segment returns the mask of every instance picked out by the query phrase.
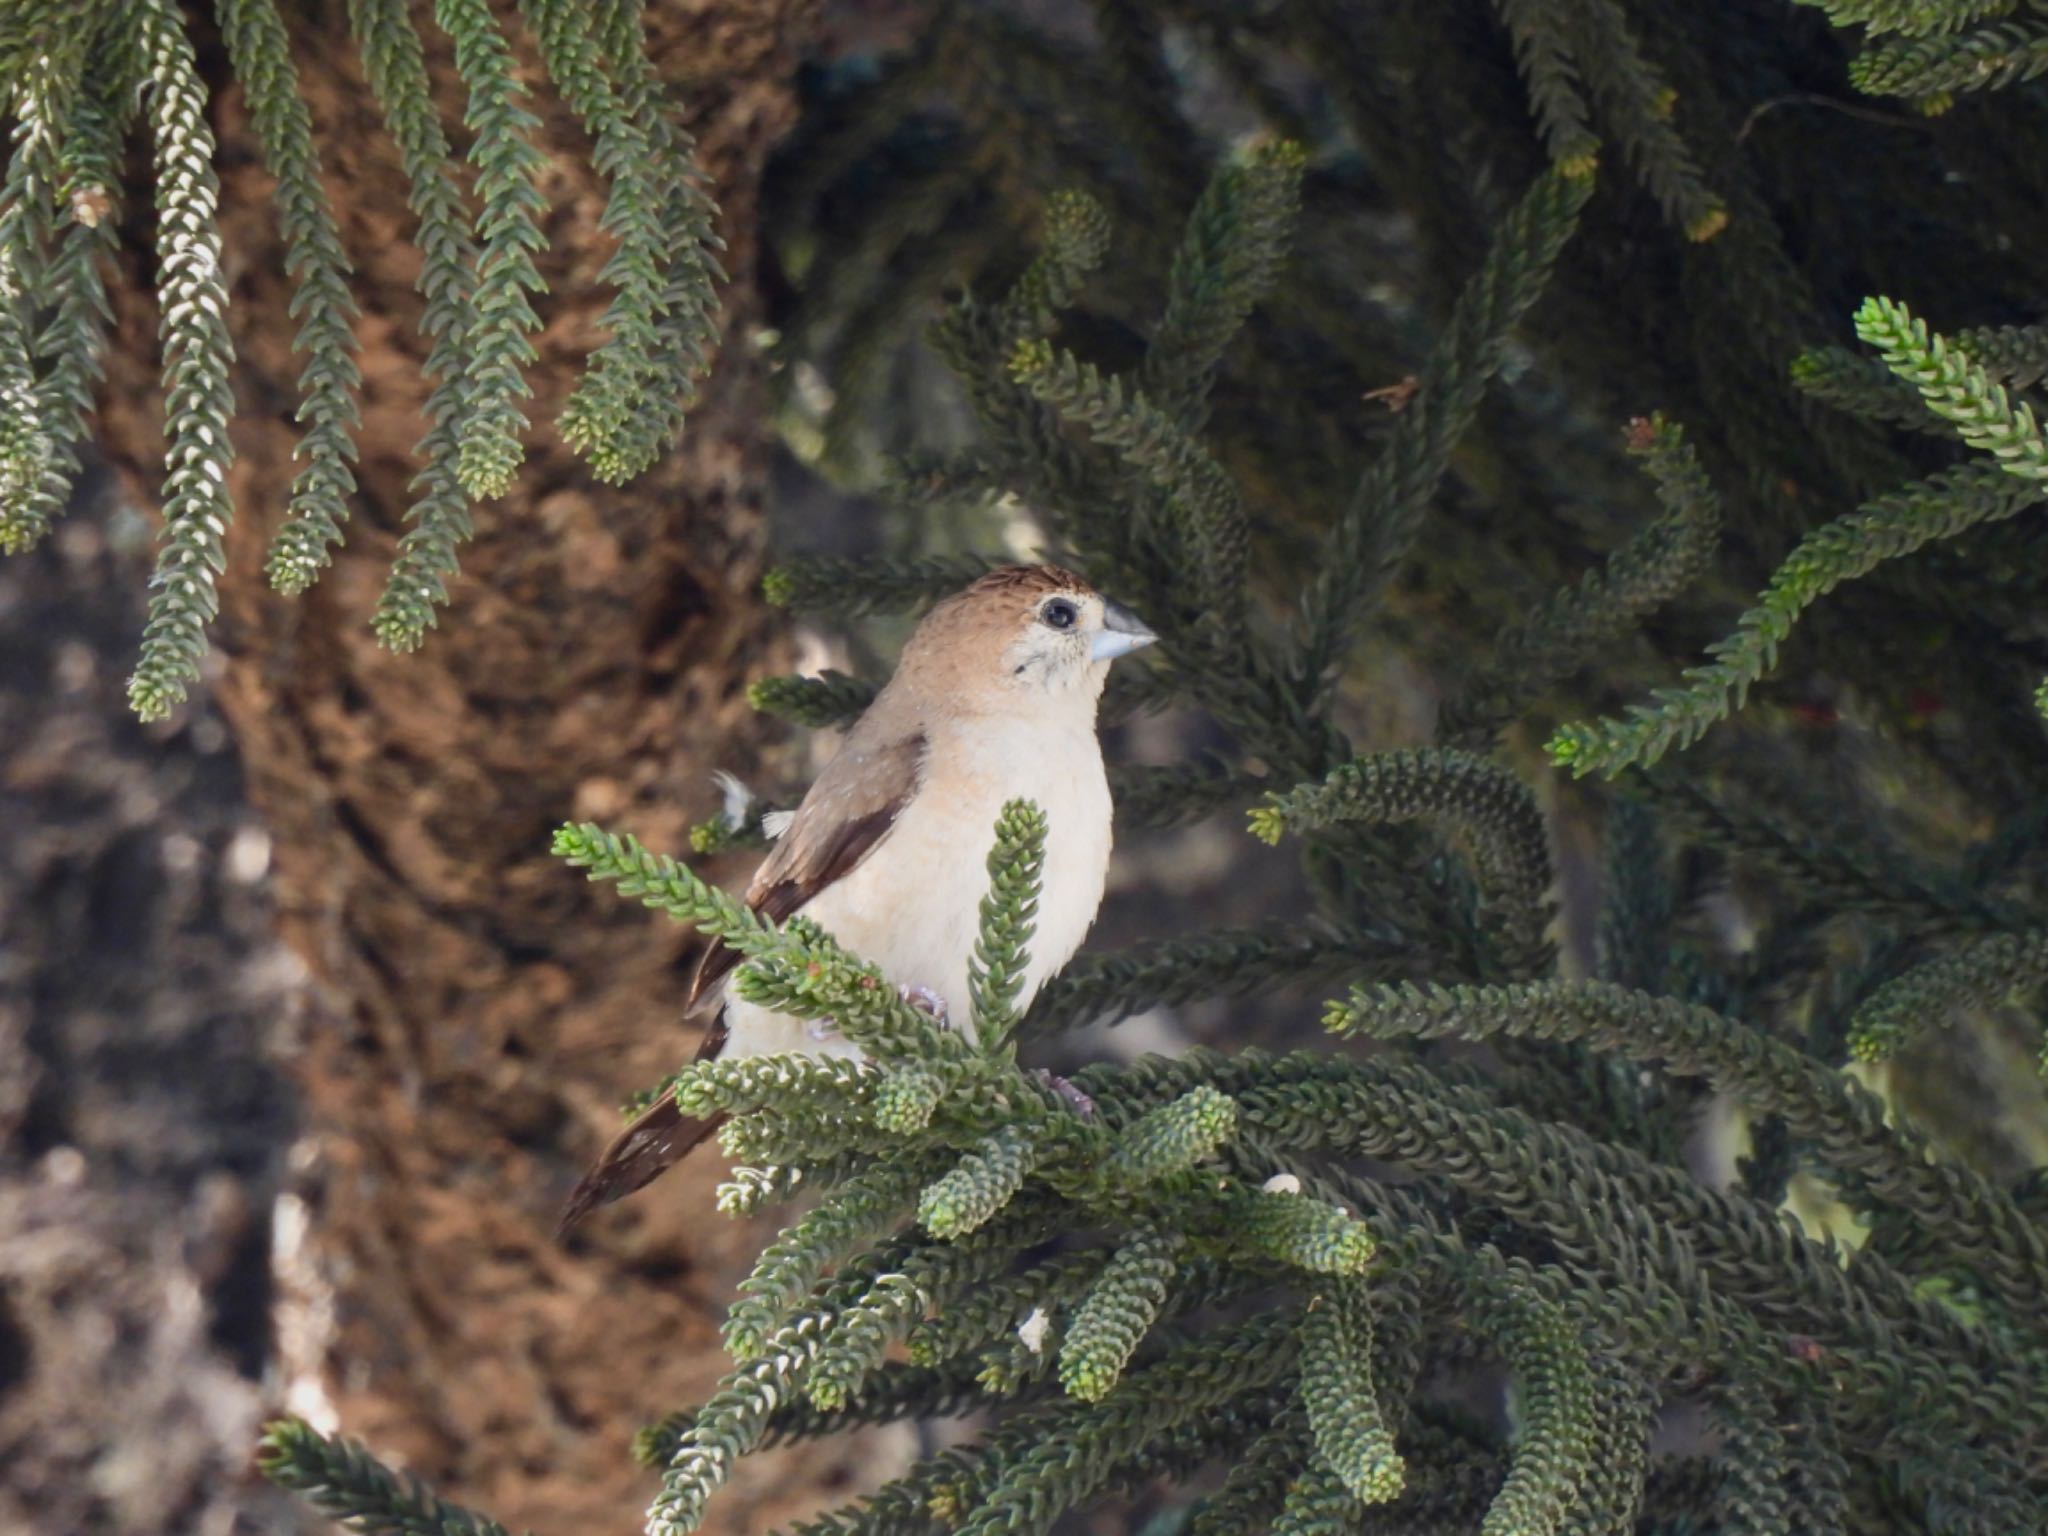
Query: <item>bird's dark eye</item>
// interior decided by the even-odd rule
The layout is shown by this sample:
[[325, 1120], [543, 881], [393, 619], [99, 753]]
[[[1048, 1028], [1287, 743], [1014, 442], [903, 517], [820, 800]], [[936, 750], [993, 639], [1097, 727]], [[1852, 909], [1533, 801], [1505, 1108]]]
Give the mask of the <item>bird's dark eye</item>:
[[1079, 616], [1078, 607], [1072, 602], [1062, 597], [1047, 602], [1042, 608], [1040, 616], [1043, 623], [1056, 630], [1068, 630], [1074, 626]]

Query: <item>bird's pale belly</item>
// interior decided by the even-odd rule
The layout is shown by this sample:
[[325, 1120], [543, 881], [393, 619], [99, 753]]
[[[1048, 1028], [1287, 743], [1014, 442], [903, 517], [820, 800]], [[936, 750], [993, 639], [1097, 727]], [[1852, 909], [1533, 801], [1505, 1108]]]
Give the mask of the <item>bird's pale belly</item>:
[[[942, 807], [918, 795], [870, 858], [815, 897], [803, 911], [848, 948], [874, 963], [897, 985], [929, 988], [944, 999], [957, 1025], [970, 1014], [967, 975], [987, 881], [986, 861], [1002, 804], [1019, 795], [1036, 799], [1049, 815], [1046, 866], [1023, 992], [1026, 1002], [1078, 949], [1096, 913], [1105, 881], [1110, 845], [1110, 807], [1099, 756], [1092, 753], [1058, 780], [1039, 771], [1024, 785], [1013, 775]], [[729, 996], [727, 1056], [794, 1051], [858, 1058], [858, 1048], [807, 1021], [778, 1015]]]

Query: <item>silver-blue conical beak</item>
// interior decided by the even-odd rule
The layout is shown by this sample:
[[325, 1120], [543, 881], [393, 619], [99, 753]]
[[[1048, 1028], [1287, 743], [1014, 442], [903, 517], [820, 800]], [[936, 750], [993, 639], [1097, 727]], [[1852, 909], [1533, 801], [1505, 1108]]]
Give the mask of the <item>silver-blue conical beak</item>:
[[1091, 639], [1090, 661], [1106, 662], [1131, 653], [1155, 642], [1159, 638], [1136, 615], [1119, 603], [1105, 600], [1103, 626]]

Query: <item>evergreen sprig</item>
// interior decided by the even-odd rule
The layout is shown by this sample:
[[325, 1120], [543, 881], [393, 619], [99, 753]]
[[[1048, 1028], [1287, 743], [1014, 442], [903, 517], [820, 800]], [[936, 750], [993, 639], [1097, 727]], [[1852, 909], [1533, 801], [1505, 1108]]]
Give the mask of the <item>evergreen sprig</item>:
[[1861, 24], [1871, 34], [1903, 33], [1914, 36], [1951, 32], [1980, 19], [2006, 14], [2017, 8], [2017, 0], [1797, 0], [1802, 4], [1819, 7], [1837, 25]]
[[1588, 175], [1596, 168], [1599, 142], [1592, 126], [1573, 51], [1563, 23], [1566, 8], [1549, 5], [1542, 0], [1494, 0], [1494, 6], [1512, 38], [1517, 63], [1528, 89], [1546, 147], [1553, 161], [1567, 174]]
[[355, 396], [361, 381], [352, 322], [357, 310], [347, 285], [351, 269], [320, 175], [310, 116], [303, 101], [286, 28], [272, 0], [222, 0], [220, 19], [232, 66], [243, 83], [267, 168], [276, 180], [280, 227], [286, 240], [286, 267], [296, 281], [292, 310], [303, 317], [295, 345], [305, 357], [297, 418], [306, 428], [295, 454], [305, 462], [293, 485], [291, 502], [269, 550], [267, 572], [275, 589], [292, 596], [314, 583], [341, 539], [355, 485], [355, 430], [360, 418]]
[[166, 463], [163, 497], [164, 528], [140, 656], [128, 687], [130, 706], [145, 721], [165, 718], [199, 678], [207, 625], [218, 611], [217, 576], [226, 569], [225, 536], [234, 514], [226, 477], [233, 455], [227, 427], [234, 408], [230, 376], [234, 350], [226, 319], [227, 296], [219, 231], [213, 217], [220, 193], [213, 165], [214, 141], [205, 117], [206, 94], [182, 18], [169, 0], [136, 0], [135, 23], [150, 82], [146, 109], [153, 137], [157, 192], [157, 255], [162, 314]]
[[[1988, 1007], [2018, 988], [2035, 984], [2048, 972], [2048, 930], [2036, 929], [2021, 933], [2003, 933], [1965, 941], [1887, 983], [1857, 1009], [1850, 1025], [1849, 1044], [1858, 1061], [1875, 1062], [1890, 1059], [1917, 1034], [1952, 1024], [1965, 1010]], [[2048, 1072], [2048, 1046], [2043, 1046], [2043, 1069]]]
[[618, 484], [645, 469], [652, 435], [632, 430], [632, 423], [657, 383], [661, 323], [668, 311], [666, 251], [670, 232], [663, 221], [668, 208], [644, 123], [629, 115], [608, 70], [587, 8], [554, 0], [523, 0], [522, 9], [551, 77], [594, 141], [593, 163], [612, 183], [601, 225], [619, 244], [600, 276], [617, 290], [602, 322], [611, 335], [593, 356], [559, 423], [564, 439], [588, 459], [599, 479]]
[[708, 189], [708, 176], [698, 161], [694, 138], [682, 127], [653, 70], [644, 39], [644, 0], [608, 0], [600, 9], [600, 37], [626, 120], [643, 126], [655, 164], [665, 170], [660, 218], [665, 262], [648, 375], [632, 413], [618, 431], [617, 460], [621, 468], [652, 463], [680, 439], [687, 410], [718, 346], [720, 318], [717, 288], [726, 278], [719, 256], [726, 244], [715, 231], [720, 212]]
[[1363, 618], [1373, 610], [1414, 541], [1430, 498], [1447, 470], [1451, 449], [1469, 425], [1490, 380], [1503, 364], [1511, 330], [1542, 293], [1552, 268], [1573, 233], [1594, 185], [1590, 173], [1554, 171], [1539, 177], [1501, 227], [1483, 265], [1460, 296], [1443, 333], [1423, 367], [1414, 399], [1399, 417], [1393, 436], [1338, 516], [1305, 604], [1306, 614], [1292, 667], [1296, 688], [1306, 700], [1324, 695]]
[[281, 1487], [300, 1495], [326, 1515], [368, 1536], [506, 1536], [503, 1527], [460, 1506], [441, 1501], [411, 1480], [394, 1475], [357, 1443], [321, 1434], [300, 1419], [281, 1419], [266, 1426], [256, 1461], [264, 1475]]
[[29, 500], [44, 479], [52, 450], [40, 419], [27, 326], [24, 321], [25, 301], [15, 270], [13, 253], [0, 243], [0, 507], [6, 507], [9, 548], [24, 547], [35, 537], [27, 512]]
[[1480, 1523], [1481, 1536], [1545, 1536], [1566, 1526], [1573, 1498], [1590, 1473], [1599, 1448], [1592, 1370], [1585, 1344], [1564, 1310], [1542, 1294], [1527, 1276], [1509, 1271], [1474, 1279], [1477, 1325], [1502, 1351], [1514, 1376], [1520, 1429], [1510, 1451], [1508, 1475]]
[[1545, 825], [1528, 788], [1502, 767], [1467, 753], [1438, 748], [1370, 755], [1338, 768], [1323, 783], [1269, 796], [1268, 804], [1249, 813], [1253, 834], [1272, 844], [1287, 832], [1314, 833], [1345, 823], [1397, 823], [1420, 819], [1456, 832], [1468, 849], [1494, 913], [1503, 926], [1502, 952], [1517, 974], [1534, 975], [1547, 968], [1552, 954], [1544, 933], [1550, 907], [1547, 894], [1553, 878]]
[[[120, 187], [116, 167], [123, 135], [138, 106], [131, 85], [140, 68], [135, 39], [108, 29], [93, 41], [81, 62], [87, 77], [69, 98], [68, 119], [61, 127], [49, 119], [58, 93], [27, 86], [17, 97], [16, 149], [0, 204], [0, 244], [12, 273], [13, 293], [1, 307], [0, 328], [13, 328], [14, 340], [0, 342], [15, 369], [4, 431], [10, 438], [9, 490], [0, 493], [0, 553], [18, 553], [40, 541], [68, 501], [103, 364], [109, 308], [101, 267], [116, 243]], [[32, 330], [31, 317], [39, 305], [48, 311], [40, 331]], [[51, 72], [62, 66], [45, 55]], [[36, 276], [33, 295], [24, 280]], [[43, 249], [54, 236], [55, 251]]]
[[448, 596], [446, 581], [458, 570], [457, 548], [472, 535], [473, 525], [458, 465], [471, 406], [463, 365], [476, 317], [474, 227], [450, 167], [450, 148], [434, 106], [422, 42], [405, 7], [394, 0], [349, 0], [349, 14], [368, 82], [405, 168], [423, 263], [416, 286], [425, 301], [420, 329], [432, 341], [423, 371], [431, 384], [425, 408], [430, 428], [415, 449], [423, 464], [411, 487], [415, 495], [392, 570], [370, 623], [381, 644], [396, 651], [417, 649]]
[[1631, 422], [1626, 440], [1629, 453], [1643, 462], [1665, 511], [1576, 584], [1541, 605], [1501, 634], [1486, 670], [1446, 710], [1440, 731], [1447, 740], [1462, 746], [1478, 746], [1533, 695], [1635, 628], [1646, 615], [1695, 583], [1712, 561], [1722, 520], [1719, 498], [1677, 424], [1660, 415]]
[[1726, 228], [1730, 217], [1726, 204], [1707, 184], [1692, 149], [1673, 122], [1681, 94], [1643, 52], [1628, 10], [1617, 0], [1569, 0], [1560, 8], [1563, 26], [1581, 73], [1645, 187], [1658, 202], [1669, 222], [1694, 244], [1712, 240]]
[[1871, 46], [1850, 62], [1850, 81], [1867, 94], [1912, 97], [1940, 107], [1953, 92], [1994, 90], [2034, 79], [2048, 71], [2048, 27], [2039, 22], [2017, 21], [1959, 34], [1928, 34]]
[[1661, 1061], [1669, 1071], [1704, 1074], [1714, 1085], [1767, 1113], [1781, 1115], [1795, 1134], [1811, 1138], [1838, 1168], [1862, 1178], [1883, 1201], [1912, 1210], [1922, 1223], [1939, 1226], [1959, 1257], [1980, 1267], [1986, 1282], [2015, 1300], [2048, 1286], [2048, 1234], [2026, 1218], [2005, 1194], [1972, 1170], [1934, 1160], [1926, 1141], [1907, 1130], [1886, 1128], [1882, 1107], [1848, 1080], [1788, 1046], [1708, 1010], [1596, 982], [1542, 982], [1499, 988], [1405, 986], [1354, 990], [1349, 1000], [1329, 1005], [1324, 1026], [1334, 1032], [1390, 1038], [1442, 1035], [1581, 1040], [1639, 1062]]
[[1386, 1416], [1379, 1403], [1371, 1372], [1371, 1316], [1362, 1297], [1347, 1288], [1337, 1288], [1312, 1301], [1303, 1316], [1301, 1393], [1317, 1454], [1358, 1502], [1367, 1505], [1386, 1504], [1399, 1497], [1405, 1484], [1405, 1469]]
[[861, 714], [879, 690], [876, 684], [829, 669], [816, 678], [788, 676], [760, 679], [747, 688], [748, 701], [754, 708], [803, 726], [818, 728], [846, 725]]
[[842, 618], [903, 611], [962, 590], [990, 569], [990, 562], [979, 557], [936, 557], [906, 562], [840, 561], [817, 558], [791, 559], [769, 570], [762, 580], [762, 594], [773, 606]]
[[1655, 690], [1650, 703], [1631, 705], [1619, 718], [1561, 727], [1546, 745], [1553, 761], [1580, 776], [1595, 772], [1613, 776], [1629, 766], [1651, 766], [1672, 749], [1686, 747], [1744, 703], [1750, 688], [1774, 666], [1778, 650], [1806, 609], [1835, 588], [1936, 541], [1955, 537], [1974, 527], [2007, 519], [2040, 503], [2044, 494], [2037, 481], [2012, 474], [2000, 465], [1979, 462], [1943, 471], [1866, 503], [1861, 509], [1811, 532], [1778, 569], [1754, 605], [1742, 615], [1733, 634], [1709, 647], [1714, 661], [1686, 670], [1684, 686]]
[[2048, 479], [2048, 441], [2028, 404], [2011, 400], [2006, 388], [1993, 380], [1982, 366], [1938, 336], [1901, 304], [1879, 297], [1868, 299], [1854, 317], [1858, 334], [1900, 378], [1916, 387], [1928, 408], [1952, 424], [1966, 443], [1989, 453], [2009, 473], [2030, 480]]
[[1234, 1136], [1237, 1126], [1236, 1106], [1228, 1096], [1205, 1085], [1147, 1111], [1124, 1132], [1106, 1170], [1113, 1180], [1132, 1187], [1147, 1185], [1190, 1169], [1209, 1158]]
[[1020, 1018], [1018, 1007], [1029, 962], [1028, 946], [1035, 930], [1049, 824], [1043, 810], [1029, 800], [1013, 800], [1005, 805], [996, 824], [994, 844], [986, 861], [990, 886], [981, 903], [978, 930], [968, 972], [974, 1034], [983, 1051], [996, 1052], [1004, 1049]]
[[1131, 390], [1134, 397], [1146, 399], [1179, 432], [1195, 434], [1206, 418], [1208, 393], [1225, 351], [1274, 282], [1286, 258], [1297, 215], [1307, 152], [1303, 145], [1285, 140], [1258, 146], [1246, 155], [1222, 163], [1188, 217], [1169, 272], [1166, 305]]
[[1059, 1357], [1059, 1382], [1070, 1395], [1092, 1402], [1105, 1398], [1116, 1385], [1142, 1339], [1157, 1318], [1178, 1268], [1177, 1254], [1183, 1239], [1176, 1233], [1141, 1227], [1118, 1249], [1095, 1281], [1069, 1324]]
[[522, 372], [537, 356], [527, 336], [541, 325], [528, 296], [545, 288], [532, 257], [546, 245], [536, 218], [547, 206], [535, 183], [545, 164], [531, 138], [539, 120], [520, 103], [525, 92], [513, 76], [511, 55], [485, 0], [436, 0], [436, 18], [454, 43], [456, 66], [468, 92], [464, 120], [472, 135], [469, 158], [475, 169], [475, 194], [480, 206], [471, 327], [464, 340], [469, 354], [467, 415], [458, 452], [457, 477], [468, 495], [489, 499], [505, 494], [525, 456], [519, 437], [528, 424], [517, 402], [531, 393]]
[[1133, 468], [1150, 477], [1166, 498], [1174, 520], [1174, 545], [1198, 578], [1196, 603], [1211, 614], [1234, 618], [1242, 604], [1249, 532], [1236, 484], [1198, 442], [1186, 435], [1177, 420], [1143, 395], [1141, 386], [1110, 376], [1037, 338], [1021, 342], [1011, 357], [1011, 372], [1035, 398], [1052, 408], [1061, 418], [1087, 426], [1095, 440], [1118, 451]]

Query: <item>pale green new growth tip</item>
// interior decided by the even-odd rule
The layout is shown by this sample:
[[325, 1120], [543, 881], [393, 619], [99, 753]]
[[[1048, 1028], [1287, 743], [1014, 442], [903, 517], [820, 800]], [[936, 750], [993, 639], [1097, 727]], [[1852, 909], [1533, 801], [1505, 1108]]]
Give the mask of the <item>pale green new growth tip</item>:
[[1873, 296], [1858, 311], [1854, 320], [1859, 337], [1877, 350], [1891, 371], [1915, 386], [1930, 409], [1953, 425], [1966, 443], [1992, 454], [2006, 472], [2031, 480], [2048, 479], [2048, 444], [2029, 404], [2014, 401], [2003, 386], [1992, 379], [1982, 365], [1935, 334], [1900, 302]]

